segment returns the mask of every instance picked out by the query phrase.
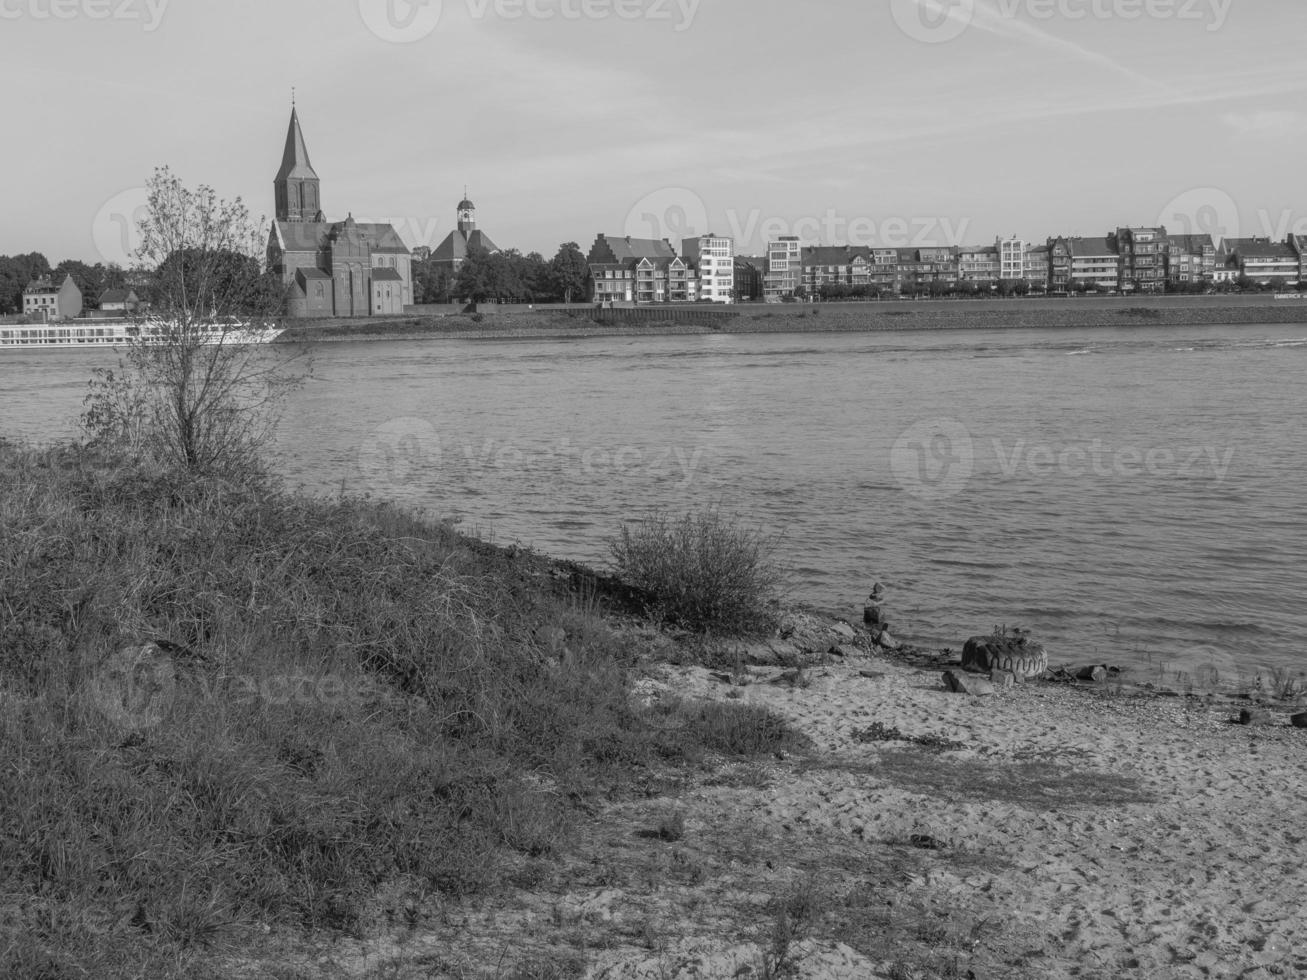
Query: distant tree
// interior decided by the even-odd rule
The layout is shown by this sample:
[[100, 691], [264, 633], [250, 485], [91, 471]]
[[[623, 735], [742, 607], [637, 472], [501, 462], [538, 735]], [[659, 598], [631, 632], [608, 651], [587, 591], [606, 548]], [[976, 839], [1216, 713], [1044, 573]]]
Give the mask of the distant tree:
[[302, 381], [308, 365], [292, 370], [299, 356], [293, 349], [248, 345], [235, 333], [269, 328], [285, 302], [280, 281], [261, 265], [266, 235], [261, 222], [253, 222], [242, 200], [223, 201], [206, 185], [190, 191], [166, 168], [160, 168], [148, 182], [148, 210], [140, 223], [141, 245], [136, 256], [147, 275], [153, 317], [140, 325], [140, 338], [130, 344], [119, 372], [97, 370], [86, 399], [83, 427], [96, 439], [131, 441], [133, 450], [150, 452], [164, 462], [190, 470], [219, 472], [238, 478], [258, 472], [258, 452], [271, 435], [285, 396]]
[[21, 313], [23, 308], [22, 295], [24, 288], [34, 279], [50, 275], [52, 270], [46, 257], [37, 251], [13, 256], [0, 256], [0, 314]]
[[558, 251], [551, 262], [549, 271], [552, 282], [552, 292], [559, 301], [566, 303], [577, 301], [589, 294], [589, 270], [586, 257], [576, 242], [567, 242], [560, 245]]

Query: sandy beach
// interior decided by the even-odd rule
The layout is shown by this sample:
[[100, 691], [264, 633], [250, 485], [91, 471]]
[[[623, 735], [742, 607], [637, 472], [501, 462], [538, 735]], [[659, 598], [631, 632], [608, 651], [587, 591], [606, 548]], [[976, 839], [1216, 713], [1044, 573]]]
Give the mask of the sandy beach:
[[302, 955], [306, 975], [496, 977], [496, 964], [569, 964], [571, 969], [522, 975], [618, 980], [795, 976], [806, 978], [1261, 978], [1307, 976], [1307, 880], [1300, 869], [1307, 845], [1302, 823], [1307, 732], [1288, 725], [1289, 705], [1275, 704], [1270, 726], [1237, 725], [1241, 702], [1208, 694], [1172, 696], [1111, 683], [1070, 686], [1034, 680], [982, 698], [947, 693], [937, 664], [876, 655], [862, 632], [837, 655], [797, 670], [772, 666], [719, 671], [700, 666], [650, 665], [632, 694], [647, 704], [665, 698], [732, 699], [774, 710], [807, 736], [809, 747], [756, 764], [720, 762], [675, 785], [650, 786], [647, 799], [613, 804], [597, 812], [561, 866], [522, 868], [524, 888], [470, 905], [446, 905], [421, 927]]

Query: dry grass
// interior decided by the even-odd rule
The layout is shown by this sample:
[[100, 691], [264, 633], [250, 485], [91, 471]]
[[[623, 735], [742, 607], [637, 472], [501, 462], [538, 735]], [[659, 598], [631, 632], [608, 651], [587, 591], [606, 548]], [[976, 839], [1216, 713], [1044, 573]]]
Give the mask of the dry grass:
[[[242, 946], [267, 925], [354, 935], [379, 922], [381, 893], [403, 909], [431, 899], [491, 892], [528, 862], [553, 861], [573, 840], [578, 819], [598, 800], [626, 795], [705, 755], [764, 753], [796, 740], [772, 715], [737, 706], [672, 704], [642, 711], [627, 697], [635, 650], [587, 604], [559, 596], [512, 554], [469, 544], [448, 529], [369, 502], [293, 499], [267, 483], [241, 485], [137, 465], [77, 446], [32, 452], [0, 441], [0, 819], [0, 977], [205, 977], [208, 958]], [[168, 655], [113, 673], [115, 658], [154, 639]], [[154, 698], [148, 712], [122, 692]]]
[[706, 633], [732, 635], [752, 635], [770, 632], [774, 626], [783, 575], [775, 560], [777, 540], [722, 514], [717, 508], [710, 508], [673, 518], [661, 511], [634, 525], [625, 525], [609, 543], [618, 577], [648, 594], [650, 612], [671, 624]]

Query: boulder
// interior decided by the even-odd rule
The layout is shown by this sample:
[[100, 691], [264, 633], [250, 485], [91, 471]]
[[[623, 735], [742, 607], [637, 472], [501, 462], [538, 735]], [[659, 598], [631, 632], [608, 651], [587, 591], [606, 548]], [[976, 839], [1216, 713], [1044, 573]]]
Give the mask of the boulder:
[[1272, 716], [1270, 711], [1262, 708], [1255, 708], [1251, 709], [1243, 709], [1240, 713], [1239, 724], [1247, 726], [1260, 726], [1272, 724]]
[[1292, 725], [1297, 728], [1307, 729], [1307, 712], [1292, 715], [1290, 720]]
[[947, 689], [954, 693], [965, 694], [975, 696], [989, 696], [995, 693], [994, 685], [989, 681], [974, 676], [963, 671], [948, 670], [944, 672], [943, 677], [944, 683]]
[[1098, 683], [1106, 680], [1108, 673], [1108, 667], [1104, 665], [1085, 666], [1077, 672], [1076, 679]]
[[883, 613], [882, 607], [876, 604], [868, 604], [864, 606], [864, 614], [863, 618], [864, 624], [874, 627], [887, 628], [888, 622]]
[[853, 627], [847, 623], [842, 621], [837, 621], [832, 624], [832, 629], [837, 635], [846, 639], [852, 639], [856, 638], [857, 634]]
[[962, 657], [963, 670], [987, 674], [996, 669], [1008, 672], [1020, 679], [1038, 677], [1048, 669], [1048, 658], [1044, 645], [1034, 642], [1022, 633], [1004, 634], [995, 634], [973, 637], [966, 642]]
[[874, 642], [879, 646], [885, 649], [892, 650], [896, 650], [900, 648], [900, 643], [886, 630], [882, 630], [879, 634], [874, 637]]
[[994, 685], [997, 690], [1006, 690], [1014, 687], [1017, 682], [1015, 675], [1008, 671], [994, 670], [990, 674], [990, 683]]

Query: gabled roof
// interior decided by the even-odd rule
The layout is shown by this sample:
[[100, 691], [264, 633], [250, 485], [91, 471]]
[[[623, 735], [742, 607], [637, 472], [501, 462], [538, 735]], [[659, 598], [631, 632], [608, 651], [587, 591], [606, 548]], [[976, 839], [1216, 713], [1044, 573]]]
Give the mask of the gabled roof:
[[292, 109], [281, 166], [275, 179], [279, 181], [289, 178], [305, 179], [303, 178], [318, 179], [309, 159], [307, 148], [300, 126], [296, 109]]
[[1297, 261], [1298, 255], [1292, 246], [1285, 242], [1273, 242], [1267, 239], [1257, 238], [1245, 238], [1241, 239], [1227, 239], [1226, 244], [1226, 251], [1244, 258], [1263, 258], [1293, 260]]
[[598, 265], [626, 263], [631, 260], [647, 259], [675, 259], [676, 251], [667, 239], [641, 238], [610, 238], [606, 235], [599, 235], [589, 252], [587, 262]]
[[1216, 248], [1211, 234], [1169, 234], [1168, 238], [1172, 246], [1173, 251], [1178, 251], [1188, 253], [1201, 254], [1205, 249]]
[[100, 297], [99, 301], [101, 305], [108, 303], [123, 303], [137, 301], [138, 298], [134, 290], [128, 289], [107, 289]]
[[351, 220], [346, 222], [295, 222], [273, 221], [273, 234], [284, 252], [315, 252], [328, 246], [332, 238], [341, 234], [356, 233], [366, 237], [373, 252], [411, 254], [392, 225], [379, 223], [358, 223]]
[[50, 292], [57, 292], [59, 288], [54, 286], [50, 277], [41, 277], [31, 281], [23, 290], [24, 294], [32, 294]]
[[460, 229], [454, 229], [430, 254], [430, 260], [447, 263], [465, 260], [470, 250], [480, 249], [493, 254], [501, 250], [483, 231], [475, 230], [466, 236]]
[[1070, 253], [1073, 257], [1102, 257], [1106, 256], [1117, 257], [1119, 253], [1117, 247], [1112, 241], [1105, 237], [1083, 238], [1073, 237], [1065, 239]]
[[403, 278], [396, 269], [387, 267], [374, 267], [371, 271], [371, 276], [374, 282], [381, 281], [395, 281], [402, 282]]

